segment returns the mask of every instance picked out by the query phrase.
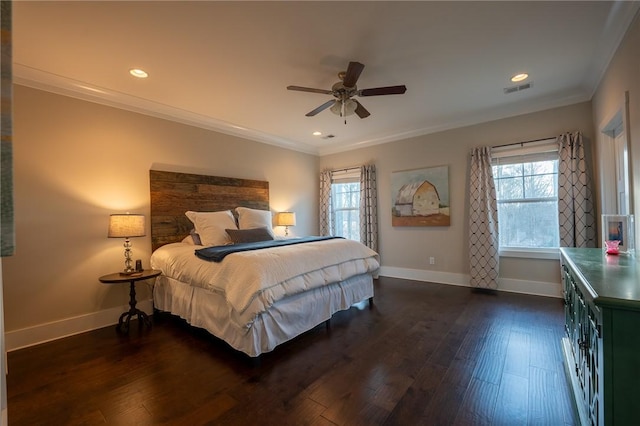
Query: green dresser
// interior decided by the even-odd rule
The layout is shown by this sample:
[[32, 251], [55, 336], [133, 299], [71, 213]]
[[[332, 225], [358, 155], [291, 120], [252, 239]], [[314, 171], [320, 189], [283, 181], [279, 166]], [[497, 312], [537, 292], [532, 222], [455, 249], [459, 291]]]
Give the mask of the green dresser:
[[602, 249], [561, 248], [561, 264], [565, 314], [566, 335], [562, 343], [567, 373], [573, 389], [580, 418], [584, 425], [640, 425], [640, 259], [624, 255], [614, 256], [606, 255]]

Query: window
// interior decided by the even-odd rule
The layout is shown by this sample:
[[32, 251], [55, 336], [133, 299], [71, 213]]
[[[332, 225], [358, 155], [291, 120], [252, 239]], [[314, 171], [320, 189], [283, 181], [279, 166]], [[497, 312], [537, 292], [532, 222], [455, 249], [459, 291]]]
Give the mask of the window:
[[558, 198], [558, 152], [547, 152], [548, 145], [541, 145], [537, 148], [533, 147], [497, 151], [493, 156], [493, 172], [498, 206], [499, 244], [501, 251], [512, 249], [525, 250], [559, 247]]
[[334, 173], [333, 181], [331, 186], [332, 196], [332, 216], [333, 229], [332, 235], [339, 236], [358, 241], [360, 240], [360, 193], [359, 170], [356, 175], [345, 173], [340, 174]]

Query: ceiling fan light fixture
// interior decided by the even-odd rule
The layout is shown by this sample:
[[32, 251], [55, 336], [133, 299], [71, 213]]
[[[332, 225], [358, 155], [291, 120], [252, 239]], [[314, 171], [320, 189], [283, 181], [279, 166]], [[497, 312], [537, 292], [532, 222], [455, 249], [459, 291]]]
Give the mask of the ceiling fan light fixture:
[[344, 104], [345, 116], [349, 116], [354, 114], [357, 107], [357, 103], [353, 100], [351, 99], [347, 99]]
[[340, 100], [336, 100], [334, 103], [334, 105], [330, 107], [331, 112], [335, 114], [336, 115], [341, 115], [342, 111], [342, 104]]
[[334, 114], [341, 116], [349, 116], [354, 114], [357, 107], [357, 103], [351, 99], [347, 99], [343, 101], [337, 99], [334, 104], [330, 109]]

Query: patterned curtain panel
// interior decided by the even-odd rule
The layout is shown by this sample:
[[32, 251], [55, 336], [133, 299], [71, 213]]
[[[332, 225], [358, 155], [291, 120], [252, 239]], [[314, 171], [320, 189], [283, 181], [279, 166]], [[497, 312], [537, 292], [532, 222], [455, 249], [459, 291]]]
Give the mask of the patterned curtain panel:
[[320, 175], [320, 192], [319, 209], [320, 227], [319, 231], [321, 236], [331, 236], [333, 227], [331, 211], [332, 209], [331, 193], [332, 173], [331, 171], [323, 171]]
[[361, 242], [376, 252], [378, 249], [378, 231], [377, 208], [377, 186], [375, 165], [363, 165], [360, 171], [360, 238]]
[[492, 173], [490, 147], [479, 147], [471, 150], [471, 163], [469, 177], [469, 251], [471, 286], [489, 289], [498, 289], [497, 281], [499, 269], [499, 242], [498, 219], [495, 186]]
[[0, 106], [0, 131], [1, 135], [0, 148], [0, 256], [9, 256], [14, 254], [15, 246], [13, 192], [12, 137], [12, 42], [11, 38], [12, 28], [12, 3], [4, 0], [0, 2], [0, 16], [1, 35], [0, 44], [0, 73], [1, 77], [0, 86], [1, 101]]
[[571, 134], [567, 133], [558, 136], [557, 140], [559, 152], [558, 191], [558, 199], [560, 238], [560, 247], [595, 247], [596, 241], [595, 218], [593, 199], [591, 184], [587, 171], [582, 133], [578, 132]]

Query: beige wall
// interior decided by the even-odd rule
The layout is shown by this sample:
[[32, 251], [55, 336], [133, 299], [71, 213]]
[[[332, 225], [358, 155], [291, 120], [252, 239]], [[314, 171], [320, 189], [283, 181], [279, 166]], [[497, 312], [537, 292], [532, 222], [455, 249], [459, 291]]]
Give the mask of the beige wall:
[[[630, 144], [631, 157], [631, 167], [633, 174], [633, 186], [636, 190], [634, 196], [635, 205], [633, 211], [636, 218], [640, 212], [640, 160], [640, 53], [640, 15], [637, 15], [612, 59], [606, 72], [592, 100], [594, 123], [596, 130], [596, 144], [598, 149], [604, 149], [603, 145], [608, 142], [605, 136], [600, 133], [599, 129], [603, 128], [611, 118], [623, 105], [625, 92], [629, 92], [629, 130], [628, 140]], [[640, 222], [636, 220], [636, 245], [637, 247], [640, 227]]]
[[[149, 198], [148, 171], [152, 168], [270, 181], [271, 207], [273, 211], [292, 209], [297, 212], [297, 225], [291, 232], [302, 236], [315, 233], [317, 226], [317, 157], [147, 116], [15, 85], [14, 122], [14, 167], [17, 250], [15, 256], [3, 259], [5, 327], [8, 332], [126, 305], [128, 301], [127, 285], [103, 285], [98, 280], [98, 276], [117, 271], [123, 267], [122, 241], [106, 237], [109, 214], [129, 211], [149, 215]], [[144, 266], [149, 267], [150, 246], [149, 224], [146, 237], [132, 239], [134, 259], [142, 258]], [[149, 298], [149, 291], [143, 285], [139, 287], [140, 299]]]
[[[467, 213], [468, 205], [467, 188], [468, 152], [473, 147], [487, 145], [497, 145], [555, 136], [563, 132], [581, 130], [588, 140], [593, 136], [590, 102], [485, 123], [405, 140], [322, 157], [320, 163], [321, 169], [335, 169], [367, 162], [373, 162], [377, 167], [380, 250], [383, 266], [464, 274], [468, 274], [468, 240]], [[390, 176], [392, 172], [441, 165], [449, 165], [451, 225], [447, 227], [391, 227], [391, 207]], [[506, 278], [553, 283], [560, 283], [559, 262], [555, 260], [537, 260], [510, 258], [501, 258], [500, 277]], [[430, 265], [427, 259], [435, 256], [435, 265]]]
[[[595, 130], [619, 108], [626, 90], [630, 93], [630, 134], [635, 187], [640, 189], [640, 54], [640, 25], [637, 18], [622, 43], [591, 102], [500, 120], [319, 158], [222, 134], [15, 85], [15, 126], [14, 145], [17, 254], [3, 260], [5, 327], [8, 332], [124, 306], [129, 301], [126, 286], [101, 285], [96, 277], [118, 270], [123, 264], [121, 241], [105, 238], [108, 215], [115, 212], [149, 213], [148, 170], [152, 168], [266, 180], [270, 182], [272, 211], [292, 209], [297, 212], [298, 225], [291, 230], [297, 235], [317, 234], [317, 173], [319, 169], [348, 167], [368, 162], [376, 163], [378, 173], [380, 224], [380, 250], [383, 266], [433, 272], [467, 274], [467, 206], [466, 187], [469, 149], [476, 146], [502, 144], [557, 135], [562, 132], [580, 130], [597, 145], [601, 139]], [[442, 228], [403, 228], [390, 226], [390, 172], [448, 164], [450, 176], [451, 226]], [[501, 278], [558, 283], [558, 261], [502, 258]], [[134, 258], [141, 258], [147, 267], [150, 253], [149, 236], [133, 240]], [[635, 211], [640, 211], [640, 196], [635, 196]], [[141, 298], [149, 297], [148, 290], [140, 286]], [[428, 265], [430, 256], [436, 257], [436, 265]]]

